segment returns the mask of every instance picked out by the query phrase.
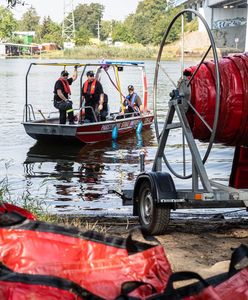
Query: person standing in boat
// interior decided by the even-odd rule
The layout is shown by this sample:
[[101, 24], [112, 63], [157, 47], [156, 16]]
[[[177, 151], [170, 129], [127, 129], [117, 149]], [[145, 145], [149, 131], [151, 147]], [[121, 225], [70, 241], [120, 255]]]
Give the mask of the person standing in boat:
[[134, 87], [133, 85], [129, 85], [128, 88], [128, 95], [125, 97], [124, 102], [123, 104], [125, 108], [124, 112], [127, 113], [137, 112], [142, 113], [144, 109], [143, 108], [142, 102], [138, 94], [134, 92]]
[[89, 71], [86, 73], [87, 79], [84, 83], [82, 89], [82, 102], [85, 101], [84, 105], [89, 108], [85, 108], [85, 116], [84, 121], [85, 123], [90, 122], [95, 122], [99, 115], [100, 117], [103, 110], [104, 100], [104, 95], [103, 88], [100, 82], [96, 79], [93, 71]]
[[66, 116], [68, 113], [69, 124], [72, 125], [74, 124], [74, 115], [72, 106], [72, 102], [69, 98], [71, 94], [70, 86], [77, 78], [77, 65], [76, 67], [75, 65], [74, 70], [72, 77], [68, 78], [70, 76], [69, 75], [68, 71], [64, 70], [61, 72], [61, 76], [60, 77], [56, 82], [54, 88], [54, 107], [58, 109], [59, 109], [60, 117], [60, 124], [66, 124]]

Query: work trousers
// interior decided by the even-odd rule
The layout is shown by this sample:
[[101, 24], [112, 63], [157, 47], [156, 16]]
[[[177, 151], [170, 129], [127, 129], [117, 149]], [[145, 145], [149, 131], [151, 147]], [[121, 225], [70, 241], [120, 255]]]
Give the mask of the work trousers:
[[68, 113], [68, 117], [69, 123], [73, 123], [74, 119], [74, 115], [72, 105], [73, 104], [72, 101], [69, 100], [65, 101], [58, 101], [54, 100], [54, 107], [58, 109], [59, 109], [60, 115], [60, 124], [66, 124], [66, 116]]

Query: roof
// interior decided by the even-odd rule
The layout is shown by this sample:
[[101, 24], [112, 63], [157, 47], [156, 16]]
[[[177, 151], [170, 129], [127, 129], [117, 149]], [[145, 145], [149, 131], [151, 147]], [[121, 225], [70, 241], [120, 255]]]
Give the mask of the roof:
[[35, 36], [35, 31], [14, 31], [13, 34], [27, 36]]

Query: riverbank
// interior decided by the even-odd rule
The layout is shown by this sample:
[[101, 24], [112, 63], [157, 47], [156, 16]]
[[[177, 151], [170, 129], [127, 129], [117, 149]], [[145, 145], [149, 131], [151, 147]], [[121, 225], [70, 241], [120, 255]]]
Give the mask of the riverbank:
[[[49, 51], [44, 51], [31, 57], [46, 59], [85, 59], [83, 60], [92, 59], [97, 59], [97, 60], [105, 58], [115, 60], [156, 60], [159, 50], [159, 46], [148, 45], [144, 46], [140, 44], [124, 44], [120, 46], [109, 45], [104, 44], [92, 45], [77, 47], [72, 49]], [[184, 54], [184, 60], [198, 59], [203, 57], [210, 45], [210, 41], [207, 33], [203, 32], [193, 31], [185, 34], [183, 42]], [[182, 55], [181, 42], [183, 41], [179, 40], [175, 42], [165, 45], [161, 56], [162, 60], [178, 60]], [[218, 57], [226, 56], [233, 53], [242, 52], [242, 50], [224, 47], [222, 48], [217, 48]], [[213, 57], [211, 50], [207, 58], [210, 59]], [[31, 56], [25, 56], [26, 58]]]
[[[96, 47], [92, 46], [79, 47], [69, 50], [59, 50], [55, 51], [45, 52], [40, 55], [36, 55], [35, 57], [41, 59], [67, 59], [86, 60], [93, 59], [100, 60], [105, 58], [113, 60], [156, 60], [158, 55], [159, 47], [151, 46], [145, 47], [141, 45], [137, 46], [130, 46], [132, 45], [119, 48], [106, 46], [100, 46]], [[193, 60], [195, 59], [200, 60], [206, 52], [208, 47], [201, 46], [203, 47], [189, 47], [185, 48], [184, 53], [184, 60]], [[164, 48], [161, 59], [164, 60], [179, 60], [181, 56], [181, 49], [176, 45], [169, 45]], [[241, 53], [242, 51], [237, 49], [231, 48], [217, 48], [217, 53], [219, 58], [233, 54], [237, 53]], [[212, 59], [213, 57], [211, 51], [206, 59]]]
[[[144, 46], [140, 44], [134, 44], [124, 45], [120, 47], [117, 47], [113, 45], [102, 45], [92, 45], [59, 51], [41, 54], [42, 56], [52, 58], [64, 58], [71, 59], [69, 58], [82, 59], [98, 59], [103, 58], [127, 60], [156, 60], [160, 46], [147, 45], [149, 46]], [[210, 45], [209, 35], [205, 32], [193, 31], [194, 32], [185, 33], [183, 41], [183, 47], [184, 50], [183, 55], [185, 60], [198, 59], [204, 56]], [[181, 40], [179, 40], [173, 43], [166, 44], [161, 55], [161, 60], [178, 60], [182, 55]], [[217, 53], [220, 58], [233, 53], [242, 52], [242, 50], [225, 47], [217, 48]], [[213, 55], [211, 50], [208, 56], [206, 59], [212, 59]]]
[[130, 45], [119, 47], [110, 46], [104, 45], [87, 45], [89, 46], [77, 47], [70, 49], [44, 52], [37, 56], [37, 58], [48, 59], [85, 59], [83, 60], [92, 59], [97, 59], [97, 60], [105, 58], [111, 59], [128, 60], [146, 60], [150, 59], [152, 60], [156, 59], [158, 51], [158, 47], [153, 46], [149, 46], [145, 47], [141, 45]]

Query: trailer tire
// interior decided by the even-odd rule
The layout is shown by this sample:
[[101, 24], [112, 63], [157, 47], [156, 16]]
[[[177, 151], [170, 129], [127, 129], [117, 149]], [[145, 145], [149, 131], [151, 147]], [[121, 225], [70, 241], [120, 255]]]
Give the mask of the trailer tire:
[[165, 233], [170, 219], [170, 207], [163, 205], [155, 203], [155, 202], [152, 196], [151, 185], [149, 181], [145, 181], [141, 183], [138, 194], [138, 210], [139, 220], [142, 227], [146, 233], [153, 235], [159, 235]]

